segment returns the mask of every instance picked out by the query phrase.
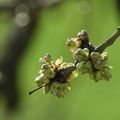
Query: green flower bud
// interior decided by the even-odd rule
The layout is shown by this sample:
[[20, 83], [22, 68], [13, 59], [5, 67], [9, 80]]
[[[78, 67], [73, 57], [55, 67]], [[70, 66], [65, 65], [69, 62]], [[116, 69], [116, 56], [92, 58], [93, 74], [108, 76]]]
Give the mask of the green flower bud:
[[88, 48], [84, 48], [83, 50], [86, 54], [87, 58], [89, 55], [89, 49]]
[[108, 80], [106, 81], [110, 80], [110, 79], [112, 76], [110, 72], [110, 67], [109, 66], [105, 66], [105, 67], [101, 69], [96, 71], [94, 77], [94, 78], [96, 81], [103, 80]]
[[86, 30], [82, 30], [81, 32], [78, 32], [77, 37], [82, 40], [88, 40], [89, 38], [88, 39], [88, 34]]
[[91, 56], [91, 59], [93, 63], [95, 68], [97, 69], [101, 69], [102, 68], [107, 64], [108, 60], [108, 58], [105, 52], [101, 54], [97, 52], [92, 52], [90, 56]]
[[57, 67], [55, 61], [51, 61], [51, 67], [54, 69]]
[[51, 85], [50, 90], [51, 94], [52, 94], [59, 97], [64, 97], [66, 93], [70, 90], [70, 87], [68, 83], [59, 83], [55, 82]]
[[45, 64], [45, 62], [42, 57], [41, 59], [40, 57], [39, 61], [41, 64]]
[[88, 59], [88, 52], [87, 54], [86, 50], [84, 50], [80, 48], [78, 49], [77, 49], [73, 55], [75, 60], [79, 62], [84, 61]]
[[47, 78], [51, 78], [51, 79], [55, 77], [56, 74], [53, 68], [48, 68], [50, 69], [43, 70], [42, 72]]
[[108, 60], [107, 52], [104, 52], [100, 55], [103, 57], [107, 57]]
[[92, 52], [90, 55], [92, 61], [94, 62], [98, 59], [101, 58], [101, 54], [97, 52]]
[[102, 76], [103, 72], [100, 70], [99, 70], [95, 72], [94, 77], [94, 79], [97, 83], [98, 81], [103, 79], [103, 74]]
[[79, 73], [78, 70], [74, 70], [71, 75], [67, 78], [67, 82], [69, 82], [73, 79], [77, 77], [78, 77]]
[[110, 72], [110, 69], [112, 69], [108, 66], [106, 66], [102, 69], [101, 69], [103, 72], [103, 79], [108, 81], [109, 80], [111, 79], [112, 75]]
[[47, 53], [44, 57], [39, 59], [39, 62], [42, 64], [50, 64], [50, 63], [52, 59], [51, 55]]
[[91, 74], [93, 73], [92, 63], [89, 61], [86, 62], [86, 61], [82, 62], [81, 62], [76, 65], [77, 68], [81, 73], [82, 74], [88, 73]]
[[38, 86], [42, 86], [44, 83], [45, 78], [46, 79], [44, 74], [43, 74], [39, 75], [39, 76], [35, 78], [35, 81]]
[[93, 79], [94, 77], [93, 67], [91, 61], [87, 61], [86, 64], [87, 65], [85, 65], [88, 70], [88, 72], [90, 79]]
[[52, 61], [52, 59], [51, 55], [47, 53], [46, 56], [46, 61], [48, 62]]
[[70, 63], [64, 62], [60, 65], [60, 69], [64, 69], [73, 65], [73, 63]]
[[107, 57], [105, 57], [97, 59], [94, 63], [94, 66], [96, 69], [100, 69], [104, 67], [107, 63]]
[[56, 60], [55, 63], [57, 67], [61, 67], [60, 66], [63, 62], [63, 57], [62, 56]]
[[50, 82], [50, 80], [46, 77], [44, 80], [44, 84], [46, 84]]
[[77, 36], [82, 40], [84, 40], [84, 37], [82, 32], [78, 32]]
[[49, 70], [50, 68], [51, 67], [47, 64], [43, 64], [41, 67], [42, 70]]
[[78, 38], [69, 38], [66, 43], [66, 44], [69, 48], [71, 52], [75, 52], [76, 50], [77, 49], [78, 49], [81, 44], [81, 41], [77, 41]]
[[90, 78], [93, 79], [94, 79], [94, 75], [93, 68], [91, 61], [86, 61], [88, 62], [82, 62], [77, 64], [76, 67], [78, 70], [78, 72], [79, 70], [81, 74], [85, 74], [88, 73]]
[[79, 70], [81, 74], [84, 74], [88, 72], [88, 68], [86, 68], [86, 62], [81, 62], [77, 64], [76, 67], [78, 70], [78, 72]]
[[56, 73], [55, 74], [54, 68], [52, 68], [47, 64], [43, 64], [41, 68], [42, 69], [42, 73], [48, 78], [54, 78]]

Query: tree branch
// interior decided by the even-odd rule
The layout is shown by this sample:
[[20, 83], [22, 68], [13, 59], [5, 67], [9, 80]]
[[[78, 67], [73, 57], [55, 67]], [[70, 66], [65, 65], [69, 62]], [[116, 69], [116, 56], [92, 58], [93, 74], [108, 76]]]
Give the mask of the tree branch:
[[3, 84], [0, 84], [0, 92], [2, 92], [4, 96], [5, 96], [7, 101], [7, 105], [8, 109], [12, 109], [17, 105], [18, 99], [18, 88], [16, 82], [16, 74], [18, 63], [20, 59], [22, 54], [30, 41], [33, 34], [34, 30], [36, 26], [37, 18], [36, 12], [31, 15], [31, 20], [29, 24], [23, 27], [18, 26], [17, 25], [13, 31], [13, 33], [8, 40], [7, 44], [6, 45], [7, 50], [0, 60], [0, 70], [1, 72], [5, 77]]
[[1, 3], [0, 8], [0, 12], [14, 12], [14, 11], [17, 7], [17, 6], [21, 4], [25, 4], [32, 8], [39, 8], [44, 7], [53, 6], [57, 5], [61, 3], [61, 0], [19, 0], [18, 2], [11, 4], [4, 4], [2, 5]]
[[0, 5], [0, 12], [14, 12], [15, 8], [16, 8], [17, 4], [2, 4], [4, 5]]
[[[16, 5], [15, 3], [10, 5], [1, 5], [0, 7], [0, 11], [4, 11], [8, 12], [11, 11], [15, 13], [15, 8], [22, 4], [26, 5], [26, 7], [30, 10], [28, 11], [25, 10], [22, 14], [22, 19], [19, 11], [14, 17], [16, 22], [14, 27], [12, 29], [9, 37], [5, 47], [6, 49], [3, 55], [0, 59], [0, 94], [1, 92], [4, 96], [7, 103], [7, 106], [8, 110], [13, 110], [16, 106], [18, 103], [19, 97], [17, 83], [17, 79], [16, 75], [17, 67], [22, 55], [25, 50], [27, 46], [30, 42], [35, 29], [36, 29], [37, 25], [37, 23], [40, 13], [40, 11], [37, 11], [43, 7], [45, 6], [41, 4], [43, 3], [40, 3], [41, 6], [38, 7], [37, 4], [34, 4], [35, 2], [35, 0], [19, 0], [19, 1]], [[34, 5], [34, 6], [32, 6], [32, 2]], [[37, 1], [41, 2], [40, 0]], [[53, 4], [54, 3], [50, 4], [53, 5]], [[36, 7], [34, 7], [35, 5], [36, 5]], [[39, 9], [35, 9], [38, 8], [40, 8]], [[52, 0], [54, 1], [56, 0]]]
[[100, 53], [101, 53], [108, 47], [113, 44], [120, 35], [120, 25], [117, 29], [117, 31], [109, 38], [102, 44], [100, 46], [96, 47], [96, 51]]

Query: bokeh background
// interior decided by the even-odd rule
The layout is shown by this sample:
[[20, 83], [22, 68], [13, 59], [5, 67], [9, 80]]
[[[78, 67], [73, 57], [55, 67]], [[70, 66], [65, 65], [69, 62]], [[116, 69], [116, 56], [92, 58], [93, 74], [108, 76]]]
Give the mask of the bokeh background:
[[[18, 66], [17, 73], [17, 83], [19, 91], [19, 104], [16, 110], [12, 112], [6, 111], [6, 101], [2, 94], [0, 97], [0, 120], [114, 120], [120, 120], [120, 58], [119, 54], [120, 44], [120, 38], [116, 41], [114, 45], [105, 50], [108, 51], [109, 59], [109, 64], [113, 66], [112, 73], [112, 78], [109, 82], [101, 81], [97, 83], [89, 79], [88, 75], [82, 75], [77, 79], [73, 80], [71, 87], [72, 87], [71, 91], [62, 99], [56, 97], [49, 94], [44, 96], [41, 89], [29, 97], [28, 92], [36, 87], [34, 80], [37, 75], [40, 65], [38, 61], [40, 57], [41, 57], [47, 53], [50, 53], [54, 59], [58, 58], [59, 56], [63, 56], [65, 61], [69, 62], [73, 61], [71, 54], [65, 44], [68, 37], [75, 37], [78, 31], [83, 29], [87, 30], [89, 34], [90, 40], [96, 46], [100, 44], [112, 34], [116, 31], [116, 27], [120, 25], [120, 16], [117, 4], [117, 0], [64, 0], [61, 4], [51, 7], [47, 6], [41, 9], [39, 13], [38, 22], [31, 40], [23, 54]], [[0, 54], [1, 54], [8, 49], [3, 47], [6, 42], [6, 39], [9, 35], [14, 23], [14, 18], [7, 12], [0, 12]], [[0, 0], [0, 4], [3, 3], [12, 3], [12, 0]]]

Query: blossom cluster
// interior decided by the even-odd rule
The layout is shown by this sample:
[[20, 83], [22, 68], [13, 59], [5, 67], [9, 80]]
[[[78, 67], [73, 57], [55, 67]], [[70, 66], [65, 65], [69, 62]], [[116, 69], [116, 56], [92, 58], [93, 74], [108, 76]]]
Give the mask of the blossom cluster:
[[[70, 89], [70, 83], [72, 78], [75, 77], [76, 77], [75, 72], [71, 72], [71, 74], [69, 74], [64, 80], [64, 76], [60, 76], [59, 73], [64, 70], [65, 70], [74, 64], [70, 63], [63, 62], [63, 58], [61, 57], [59, 58], [55, 61], [54, 62], [49, 54], [47, 54], [42, 58], [40, 58], [40, 62], [42, 65], [41, 64], [41, 69], [40, 69], [38, 77], [35, 78], [35, 82], [37, 83], [37, 86], [44, 86], [42, 87], [45, 94], [49, 93], [49, 92], [54, 95], [60, 97], [64, 97], [64, 96]], [[59, 78], [62, 77], [63, 77], [63, 79]]]
[[79, 37], [75, 38], [69, 38], [66, 43], [73, 55], [74, 59], [76, 62], [76, 67], [78, 71], [82, 74], [84, 74], [88, 73], [90, 78], [96, 80], [94, 81], [105, 80], [109, 80], [111, 77], [111, 72], [110, 74], [111, 66], [108, 65], [108, 57], [106, 52], [100, 53], [94, 50], [95, 51], [90, 51], [89, 48], [85, 47], [83, 47], [83, 43], [85, 40], [84, 35], [83, 37], [83, 32], [85, 31], [82, 31], [79, 35]]

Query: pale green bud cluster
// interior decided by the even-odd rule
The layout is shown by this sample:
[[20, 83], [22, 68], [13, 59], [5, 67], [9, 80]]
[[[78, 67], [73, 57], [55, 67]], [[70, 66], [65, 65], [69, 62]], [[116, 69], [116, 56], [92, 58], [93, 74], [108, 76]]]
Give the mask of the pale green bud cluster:
[[51, 56], [48, 54], [42, 58], [40, 58], [41, 65], [42, 63], [41, 70], [39, 72], [39, 76], [35, 78], [35, 80], [38, 86], [41, 86], [49, 82], [49, 79], [51, 79], [55, 77], [55, 73], [54, 69], [51, 64]]
[[[76, 65], [77, 70], [80, 71], [81, 74], [85, 74], [88, 73], [91, 79], [95, 79], [93, 80], [97, 81], [105, 79], [103, 80], [108, 80], [111, 78], [111, 74], [110, 72], [111, 68], [112, 67], [108, 66], [108, 57], [106, 53], [104, 52], [101, 54], [97, 52], [91, 52], [91, 54], [88, 48], [83, 48], [85, 49], [80, 48], [80, 45], [78, 48], [78, 44], [74, 44], [73, 46], [75, 47], [72, 47], [72, 43], [70, 47], [69, 45], [69, 42], [71, 41], [67, 41], [67, 45], [72, 53], [73, 53], [74, 60], [75, 60], [77, 64]], [[72, 41], [76, 41], [76, 39], [71, 40], [73, 39], [70, 40]], [[75, 49], [73, 51], [73, 48], [77, 48]]]
[[90, 53], [88, 48], [83, 48], [85, 49], [78, 48], [78, 50], [73, 53], [73, 58], [74, 56], [75, 61], [77, 61], [77, 65], [76, 66], [77, 68], [80, 72], [82, 74], [88, 73], [91, 79], [95, 79], [93, 80], [97, 81], [105, 79], [103, 80], [109, 80], [111, 78], [111, 74], [110, 72], [111, 68], [112, 67], [108, 66], [108, 57], [106, 53], [104, 52], [101, 54], [97, 52], [94, 52]]
[[75, 73], [76, 72], [72, 72], [62, 84], [59, 80], [57, 81], [56, 82], [55, 78], [58, 73], [59, 72], [64, 69], [72, 65], [73, 64], [69, 63], [63, 62], [63, 58], [62, 57], [58, 59], [55, 61], [54, 62], [49, 54], [45, 54], [47, 55], [42, 58], [40, 58], [41, 68], [39, 72], [39, 76], [35, 78], [35, 79], [37, 86], [41, 87], [42, 85], [43, 87], [44, 93], [46, 94], [50, 92], [52, 94], [59, 97], [64, 97], [64, 96], [67, 92], [68, 91], [70, 90], [70, 82], [73, 77], [77, 77]]
[[78, 48], [73, 54], [74, 59], [79, 62], [88, 60], [89, 56], [89, 49], [87, 48], [83, 48], [85, 49]]
[[110, 79], [112, 76], [110, 72], [110, 71], [112, 67], [108, 65], [108, 57], [106, 52], [104, 52], [101, 54], [97, 52], [92, 52], [90, 55], [90, 56], [93, 66], [94, 70], [93, 68], [93, 79], [96, 81], [105, 79], [103, 80], [110, 80]]
[[51, 94], [52, 94], [59, 97], [64, 97], [66, 93], [70, 90], [70, 83], [68, 82], [62, 83], [54, 82], [50, 88], [50, 90]]

